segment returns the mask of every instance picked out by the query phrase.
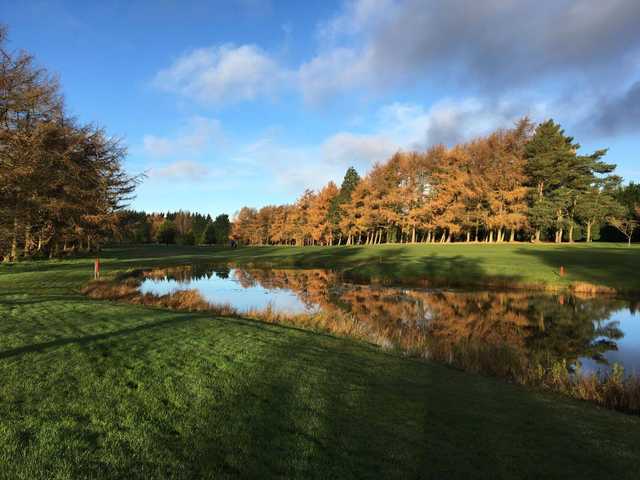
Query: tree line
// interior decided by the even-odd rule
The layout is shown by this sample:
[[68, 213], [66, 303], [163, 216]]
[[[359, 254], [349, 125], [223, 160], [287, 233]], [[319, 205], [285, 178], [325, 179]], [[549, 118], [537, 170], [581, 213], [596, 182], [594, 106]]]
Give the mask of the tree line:
[[6, 30], [0, 25], [0, 260], [9, 261], [36, 256], [56, 257], [74, 251], [91, 251], [99, 248], [101, 243], [116, 227], [117, 213], [130, 200], [139, 178], [127, 174], [121, 166], [127, 150], [120, 141], [94, 125], [81, 123], [67, 114], [58, 83], [46, 70], [36, 66], [32, 56], [24, 52], [10, 52], [6, 46]]
[[217, 215], [214, 220], [209, 214], [194, 213], [187, 211], [160, 213], [151, 213], [129, 210], [125, 210], [118, 213], [117, 220], [117, 227], [108, 241], [113, 242], [136, 243], [142, 244], [151, 243], [191, 245], [226, 245], [229, 241], [231, 230], [231, 223], [227, 214]]
[[584, 155], [579, 153], [580, 145], [551, 119], [535, 126], [525, 117], [512, 128], [498, 130], [486, 136], [448, 148], [440, 144], [422, 152], [398, 152], [385, 162], [379, 163], [362, 179], [352, 167], [348, 170], [340, 188], [332, 181], [318, 191], [306, 190], [294, 204], [264, 206], [259, 209], [244, 207], [233, 218], [233, 237], [243, 245], [353, 245], [391, 243], [508, 242], [517, 241], [590, 242], [595, 239], [624, 240], [631, 242], [640, 218], [640, 185], [623, 186], [622, 178], [614, 173], [616, 165], [604, 162], [605, 149]]

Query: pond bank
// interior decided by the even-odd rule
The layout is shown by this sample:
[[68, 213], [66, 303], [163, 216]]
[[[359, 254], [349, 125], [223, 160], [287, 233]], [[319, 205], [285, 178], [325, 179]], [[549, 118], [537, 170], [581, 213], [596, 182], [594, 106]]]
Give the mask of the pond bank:
[[[92, 282], [82, 291], [92, 298], [124, 301], [128, 303], [260, 320], [264, 322], [291, 325], [361, 340], [408, 355], [433, 360], [472, 372], [500, 377], [513, 382], [561, 392], [572, 397], [630, 413], [640, 413], [640, 378], [638, 374], [638, 345], [632, 343], [622, 355], [635, 360], [631, 365], [615, 364], [605, 369], [584, 370], [584, 361], [604, 362], [608, 351], [618, 349], [616, 341], [624, 335], [615, 322], [606, 323], [610, 315], [624, 307], [625, 301], [590, 296], [578, 297], [521, 292], [426, 290], [346, 284], [338, 272], [316, 269], [303, 270], [235, 268], [223, 265], [192, 264], [183, 266], [133, 271], [119, 275], [116, 281]], [[626, 376], [624, 366], [630, 369]]]
[[[560, 291], [564, 290], [587, 293], [617, 293], [640, 295], [640, 246], [627, 247], [621, 244], [579, 244], [567, 245], [517, 243], [499, 245], [455, 244], [445, 245], [405, 244], [373, 246], [335, 247], [294, 247], [272, 246], [239, 248], [187, 247], [156, 245], [123, 249], [115, 248], [104, 252], [105, 259], [110, 259], [115, 268], [127, 268], [118, 257], [137, 258], [149, 266], [167, 266], [166, 259], [173, 258], [176, 264], [191, 261], [231, 263], [261, 267], [330, 268], [339, 270], [354, 281], [396, 285], [448, 287], [469, 286], [488, 288]], [[560, 267], [564, 267], [564, 276], [560, 276]]]

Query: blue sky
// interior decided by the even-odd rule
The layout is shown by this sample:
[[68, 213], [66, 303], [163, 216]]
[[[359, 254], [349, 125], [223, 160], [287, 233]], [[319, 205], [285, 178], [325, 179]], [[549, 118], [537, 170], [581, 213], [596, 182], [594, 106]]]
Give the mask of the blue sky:
[[180, 1], [0, 1], [0, 20], [9, 27], [10, 47], [30, 50], [40, 64], [59, 76], [70, 113], [87, 122], [96, 122], [124, 140], [130, 150], [125, 166], [131, 173], [148, 173], [132, 206], [150, 211], [188, 209], [211, 213], [232, 213], [244, 205], [255, 206], [293, 201], [305, 188], [317, 188], [330, 179], [339, 182], [347, 167], [353, 164], [362, 173], [397, 150], [468, 140], [498, 127], [507, 127], [524, 114], [538, 121], [553, 117], [588, 150], [609, 146], [608, 160], [617, 164], [624, 179], [640, 181], [640, 28], [640, 4], [637, 0], [489, 1], [369, 0], [311, 2], [264, 0], [212, 2]]

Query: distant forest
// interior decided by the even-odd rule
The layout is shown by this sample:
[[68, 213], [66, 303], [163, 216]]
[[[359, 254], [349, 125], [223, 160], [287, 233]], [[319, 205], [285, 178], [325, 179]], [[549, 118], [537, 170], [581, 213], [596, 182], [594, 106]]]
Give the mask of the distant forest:
[[624, 185], [613, 164], [605, 163], [606, 149], [582, 156], [579, 145], [551, 120], [534, 127], [526, 117], [513, 127], [451, 148], [439, 145], [422, 152], [400, 152], [376, 166], [362, 179], [353, 167], [348, 170], [340, 187], [331, 182], [318, 191], [306, 190], [294, 204], [241, 209], [231, 221], [225, 214], [216, 217], [183, 211], [172, 213], [149, 213], [126, 210], [142, 177], [129, 175], [121, 166], [127, 151], [120, 141], [92, 124], [82, 124], [67, 113], [58, 83], [46, 70], [38, 67], [28, 53], [7, 51], [5, 30], [0, 26], [0, 259], [4, 262], [37, 257], [54, 257], [97, 250], [106, 242], [206, 244], [226, 244], [231, 240], [246, 245], [351, 245], [397, 243], [547, 241], [564, 242], [602, 240], [630, 242], [637, 238], [640, 213], [640, 184]]
[[191, 245], [225, 245], [229, 243], [231, 232], [231, 223], [227, 214], [219, 215], [214, 219], [209, 215], [184, 211], [161, 213], [151, 213], [129, 210], [125, 210], [118, 213], [117, 227], [112, 232], [106, 241], [120, 243], [153, 243]]

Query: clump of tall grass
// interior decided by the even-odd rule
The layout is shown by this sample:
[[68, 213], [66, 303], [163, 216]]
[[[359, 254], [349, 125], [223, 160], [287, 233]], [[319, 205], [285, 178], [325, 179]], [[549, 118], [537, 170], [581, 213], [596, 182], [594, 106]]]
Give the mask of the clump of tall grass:
[[123, 301], [133, 304], [188, 311], [207, 312], [222, 316], [241, 316], [269, 323], [294, 325], [310, 329], [363, 340], [382, 346], [389, 343], [383, 336], [374, 332], [366, 325], [347, 313], [322, 311], [306, 313], [290, 313], [278, 311], [270, 303], [266, 308], [260, 309], [253, 308], [246, 311], [241, 311], [228, 304], [222, 304], [207, 302], [197, 290], [177, 290], [164, 295], [158, 295], [150, 293], [141, 293], [139, 289], [141, 282], [140, 278], [128, 277], [121, 282], [113, 281], [92, 281], [83, 288], [82, 292], [89, 297], [94, 299]]
[[123, 301], [134, 304], [179, 310], [207, 312], [223, 315], [235, 315], [239, 312], [228, 304], [212, 304], [204, 299], [200, 293], [195, 290], [179, 290], [163, 295], [157, 295], [149, 293], [140, 293], [140, 278], [128, 278], [122, 282], [102, 281], [92, 281], [81, 291], [89, 297], [94, 299]]
[[490, 345], [477, 342], [463, 341], [453, 344], [434, 341], [426, 347], [423, 356], [439, 363], [444, 363], [466, 371], [503, 378], [515, 383], [557, 392], [579, 400], [589, 401], [603, 407], [628, 413], [640, 414], [640, 378], [636, 375], [625, 376], [623, 366], [614, 363], [609, 372], [584, 373], [579, 365], [572, 369], [565, 360], [550, 361], [546, 366], [538, 361], [533, 362], [516, 349], [503, 345]]
[[558, 392], [580, 400], [588, 401], [610, 409], [636, 414], [640, 413], [640, 379], [637, 375], [625, 376], [623, 366], [617, 363], [613, 365], [608, 373], [599, 372], [586, 374], [577, 369], [572, 373], [564, 360], [553, 363], [548, 369], [539, 365], [531, 369], [525, 383]]

